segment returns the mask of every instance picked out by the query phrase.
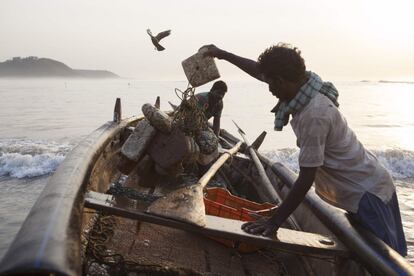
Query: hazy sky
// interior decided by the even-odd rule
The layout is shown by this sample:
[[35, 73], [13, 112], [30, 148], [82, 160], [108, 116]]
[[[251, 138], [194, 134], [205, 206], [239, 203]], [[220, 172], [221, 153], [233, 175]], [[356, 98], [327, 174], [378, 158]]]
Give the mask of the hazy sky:
[[[45, 1], [29, 0], [0, 0], [0, 62], [15, 56], [35, 56], [52, 58], [63, 62], [74, 69], [107, 69], [125, 77], [149, 80], [185, 80], [180, 62], [194, 53], [203, 45], [213, 43], [226, 50], [254, 59], [267, 47], [278, 42], [288, 42], [300, 48], [308, 69], [319, 73], [324, 79], [341, 80], [381, 79], [396, 80], [414, 80], [414, 1], [397, 0], [393, 1], [363, 0], [334, 1], [330, 0], [248, 1], [239, 0], [181, 1], [156, 1], [54, 0]], [[146, 32], [147, 27], [154, 33], [171, 28], [172, 34], [161, 42], [167, 49], [162, 52], [155, 51]], [[218, 66], [223, 79], [249, 79], [246, 75], [225, 62], [218, 60]]]

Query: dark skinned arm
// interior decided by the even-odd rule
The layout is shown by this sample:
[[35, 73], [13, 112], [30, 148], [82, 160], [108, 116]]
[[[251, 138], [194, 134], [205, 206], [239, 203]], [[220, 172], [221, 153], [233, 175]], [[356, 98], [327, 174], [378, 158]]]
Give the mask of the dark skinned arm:
[[225, 60], [240, 68], [242, 70], [253, 77], [261, 81], [265, 81], [259, 69], [258, 62], [250, 59], [245, 58], [223, 50], [219, 48], [214, 45], [205, 45], [200, 50], [206, 46], [207, 50], [204, 54], [206, 56], [216, 57], [216, 58]]
[[220, 131], [220, 121], [221, 117], [218, 115], [216, 116], [214, 116], [213, 125], [213, 130], [216, 136], [219, 137]]
[[309, 168], [303, 167], [300, 168], [299, 176], [295, 182], [294, 185], [286, 199], [282, 203], [276, 210], [272, 217], [268, 218], [263, 217], [253, 222], [248, 222], [242, 225], [243, 230], [248, 233], [261, 235], [266, 236], [272, 236], [276, 233], [278, 229], [282, 224], [289, 216], [299, 205], [304, 199], [306, 194], [312, 185], [314, 180], [317, 169], [317, 167], [311, 167]]

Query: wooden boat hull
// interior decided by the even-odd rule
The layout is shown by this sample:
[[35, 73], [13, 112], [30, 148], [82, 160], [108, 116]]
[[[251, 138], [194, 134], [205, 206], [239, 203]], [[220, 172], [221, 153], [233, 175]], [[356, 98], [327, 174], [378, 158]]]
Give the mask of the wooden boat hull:
[[[86, 189], [104, 193], [117, 171], [116, 165], [120, 148], [129, 133], [128, 126], [135, 125], [140, 118], [135, 117], [119, 122], [108, 122], [88, 136], [69, 154], [52, 177], [27, 217], [0, 265], [0, 274], [21, 275], [29, 273], [38, 274], [79, 275], [84, 272], [82, 237], [88, 227], [92, 227], [91, 222], [96, 215], [84, 208], [84, 198]], [[353, 275], [362, 274], [368, 271], [373, 274], [394, 275], [401, 271], [409, 275], [414, 275], [414, 269], [406, 260], [378, 239], [362, 231], [350, 223], [344, 212], [325, 203], [311, 190], [304, 201], [293, 214], [300, 230], [334, 237], [341, 241], [351, 252], [351, 258], [308, 258], [290, 254], [278, 254], [293, 275], [307, 274], [326, 275], [349, 273]], [[249, 271], [257, 271], [266, 274], [277, 273], [280, 267], [267, 257], [250, 255], [244, 258], [247, 264], [240, 264], [240, 259], [234, 258], [238, 253], [207, 238], [179, 230], [139, 223], [144, 235], [138, 241], [133, 236], [138, 223], [134, 221], [116, 218], [124, 236], [118, 237], [118, 243], [113, 239], [112, 247], [121, 250], [131, 250], [130, 240], [140, 243], [142, 248], [146, 248], [145, 257], [152, 256], [154, 262], [159, 262], [164, 256], [171, 256], [165, 262], [161, 262], [159, 273], [168, 273], [172, 271], [161, 271], [174, 261], [182, 273], [207, 272], [219, 267], [229, 269], [236, 274], [242, 275]], [[260, 157], [273, 186], [283, 200], [288, 194], [296, 176], [281, 164], [272, 162], [264, 156]], [[254, 166], [250, 166], [247, 158], [240, 156], [235, 162], [254, 180], [256, 172]], [[171, 244], [170, 248], [182, 244], [175, 253], [165, 251], [173, 237], [179, 242]], [[224, 138], [233, 143], [237, 141], [235, 137], [223, 130], [222, 134]], [[210, 254], [212, 263], [205, 262], [206, 254], [198, 253], [201, 248], [209, 248], [202, 252]], [[199, 262], [188, 261], [190, 255], [197, 256]], [[154, 241], [149, 252], [145, 240]], [[143, 255], [138, 251], [132, 250], [138, 259]], [[233, 167], [231, 173], [243, 175]], [[256, 200], [264, 202], [256, 191]], [[268, 266], [270, 270], [262, 270]], [[183, 263], [178, 265], [180, 258]]]

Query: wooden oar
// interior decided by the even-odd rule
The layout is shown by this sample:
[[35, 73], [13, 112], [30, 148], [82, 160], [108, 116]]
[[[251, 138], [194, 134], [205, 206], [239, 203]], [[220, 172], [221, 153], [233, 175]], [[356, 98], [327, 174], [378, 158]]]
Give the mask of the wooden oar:
[[[259, 173], [261, 182], [267, 192], [266, 197], [267, 198], [272, 202], [274, 202], [279, 205], [281, 204], [282, 200], [273, 187], [268, 177], [260, 160], [259, 159], [257, 154], [255, 150], [252, 146], [250, 146], [248, 141], [246, 137], [245, 136], [245, 132], [233, 121], [234, 125], [235, 124], [238, 129], [239, 134], [241, 135], [249, 150], [250, 155]], [[289, 216], [288, 220], [289, 220], [290, 224], [297, 229], [300, 230], [300, 227], [296, 220], [295, 220], [293, 216]], [[259, 192], [262, 189], [258, 189]]]
[[225, 162], [231, 156], [239, 150], [242, 142], [238, 142], [235, 146], [221, 155], [205, 174], [201, 177], [197, 183], [176, 190], [155, 201], [148, 207], [147, 212], [153, 214], [175, 219], [195, 224], [203, 227], [206, 225], [205, 208], [203, 198], [203, 190], [210, 180]]
[[[248, 141], [245, 136], [245, 132], [233, 121], [249, 150], [250, 155], [259, 173], [261, 180], [261, 182], [269, 194], [263, 195], [271, 201], [276, 201], [277, 204], [281, 204], [282, 200], [273, 187], [265, 171], [261, 162], [258, 157], [254, 143], [250, 146]], [[311, 276], [315, 275], [311, 266], [308, 259], [303, 257], [300, 257], [305, 265], [307, 273]], [[294, 229], [301, 231], [301, 227], [292, 215], [288, 217], [289, 224], [294, 227]], [[263, 189], [258, 189], [256, 190], [260, 191]], [[259, 140], [257, 138], [255, 142]]]
[[272, 202], [278, 204], [282, 201], [280, 197], [276, 192], [273, 187], [264, 169], [262, 164], [259, 159], [254, 148], [250, 146], [249, 142], [245, 136], [245, 132], [233, 121], [233, 122], [237, 128], [239, 133], [242, 137], [249, 151], [251, 158], [255, 165], [258, 171], [260, 177], [260, 181], [267, 193], [262, 195]]

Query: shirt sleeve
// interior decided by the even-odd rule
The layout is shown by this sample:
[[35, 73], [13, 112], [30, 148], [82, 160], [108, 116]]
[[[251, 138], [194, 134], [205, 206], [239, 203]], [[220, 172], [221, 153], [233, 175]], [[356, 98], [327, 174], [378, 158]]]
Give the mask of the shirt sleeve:
[[298, 137], [298, 144], [300, 148], [299, 159], [299, 167], [318, 167], [323, 165], [324, 163], [326, 140], [329, 132], [330, 126], [329, 120], [322, 118], [310, 118], [301, 124], [300, 137]]

